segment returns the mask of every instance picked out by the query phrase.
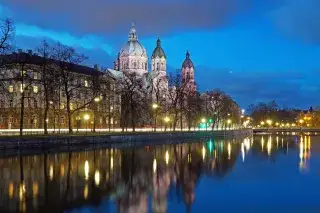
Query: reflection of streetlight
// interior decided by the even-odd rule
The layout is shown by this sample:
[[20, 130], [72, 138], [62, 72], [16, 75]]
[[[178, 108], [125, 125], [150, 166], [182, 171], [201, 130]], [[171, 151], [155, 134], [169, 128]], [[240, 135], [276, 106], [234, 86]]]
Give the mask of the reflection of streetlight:
[[154, 120], [154, 131], [156, 131], [156, 127], [157, 117], [157, 108], [159, 107], [158, 104], [154, 103], [153, 102], [152, 107], [155, 111]]
[[84, 115], [84, 119], [86, 122], [86, 135], [87, 135], [88, 121], [90, 117], [88, 114], [86, 114]]

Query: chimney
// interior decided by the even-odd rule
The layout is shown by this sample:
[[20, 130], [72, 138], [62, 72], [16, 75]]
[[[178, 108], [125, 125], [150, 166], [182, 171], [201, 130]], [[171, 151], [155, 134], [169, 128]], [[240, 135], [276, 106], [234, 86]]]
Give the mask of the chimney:
[[30, 49], [29, 48], [28, 53], [31, 57], [32, 53], [32, 50]]

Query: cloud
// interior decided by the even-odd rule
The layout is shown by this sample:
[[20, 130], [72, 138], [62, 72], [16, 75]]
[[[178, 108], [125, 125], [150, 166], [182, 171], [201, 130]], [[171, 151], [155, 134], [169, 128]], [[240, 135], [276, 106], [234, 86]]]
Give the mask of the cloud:
[[[87, 60], [83, 62], [83, 65], [92, 66], [95, 64], [97, 64], [104, 67], [109, 67], [113, 65], [114, 57], [109, 54], [108, 53], [103, 47], [96, 46], [92, 46], [91, 48], [84, 47], [80, 45], [76, 45], [74, 46], [73, 46], [78, 52], [84, 54], [84, 55], [89, 58]], [[57, 41], [55, 39], [48, 37], [41, 37], [41, 40], [37, 37], [18, 35], [15, 42], [16, 43], [16, 47], [25, 50], [29, 49], [34, 50], [36, 50], [41, 44], [42, 40], [46, 40], [50, 45], [54, 45]]]
[[206, 67], [200, 67], [202, 66], [196, 68], [196, 81], [199, 83], [201, 92], [214, 88], [219, 88], [223, 90], [233, 97], [240, 105], [241, 107], [246, 108], [249, 104], [261, 101], [270, 101], [274, 100], [282, 106], [299, 107], [305, 108], [311, 105], [316, 106], [320, 101], [318, 94], [320, 92], [320, 88], [316, 78], [313, 77], [317, 74], [315, 72], [303, 73], [294, 71], [278, 72], [274, 71], [254, 72], [250, 71], [243, 72], [235, 71], [230, 74], [230, 69], [217, 69]]
[[197, 30], [211, 29], [225, 24], [231, 17], [248, 9], [252, 0], [164, 0], [160, 1], [150, 0], [72, 0], [9, 0], [2, 0], [2, 4], [12, 11], [12, 16], [19, 22], [60, 31], [70, 31], [82, 34], [90, 33], [108, 35], [127, 30], [133, 20], [139, 27], [139, 31], [144, 35], [154, 34], [158, 35], [175, 31], [199, 29]]
[[282, 7], [279, 8], [272, 12], [272, 18], [278, 28], [287, 35], [295, 38], [302, 39], [307, 42], [315, 43], [320, 44], [320, 15], [319, 11], [320, 5], [320, 0], [286, 0]]

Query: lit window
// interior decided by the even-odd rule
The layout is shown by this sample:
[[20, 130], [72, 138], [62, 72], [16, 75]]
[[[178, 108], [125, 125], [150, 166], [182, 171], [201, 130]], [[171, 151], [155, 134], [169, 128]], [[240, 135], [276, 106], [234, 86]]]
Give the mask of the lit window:
[[24, 84], [20, 84], [20, 92], [22, 93], [24, 90], [25, 85]]
[[38, 86], [33, 86], [33, 91], [34, 93], [38, 93]]
[[84, 82], [85, 87], [88, 87], [88, 81], [86, 79]]
[[38, 73], [37, 72], [33, 72], [33, 76], [36, 81], [38, 78]]
[[14, 88], [12, 87], [14, 86], [10, 85], [8, 90], [9, 90], [10, 93], [12, 93]]
[[28, 71], [20, 71], [20, 75], [22, 76], [26, 76], [27, 72]]

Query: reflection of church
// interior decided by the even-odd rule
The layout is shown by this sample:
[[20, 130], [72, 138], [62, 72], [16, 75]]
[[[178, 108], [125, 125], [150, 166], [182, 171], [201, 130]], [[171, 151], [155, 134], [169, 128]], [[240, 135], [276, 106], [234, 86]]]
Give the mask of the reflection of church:
[[[20, 210], [25, 212], [36, 211], [42, 212], [42, 207], [56, 212], [60, 212], [89, 205], [101, 205], [100, 202], [106, 202], [102, 198], [107, 197], [111, 198], [119, 212], [148, 212], [151, 208], [153, 213], [165, 212], [168, 208], [168, 196], [170, 189], [174, 191], [171, 196], [177, 195], [177, 200], [183, 200], [186, 208], [190, 209], [196, 197], [195, 190], [201, 176], [205, 174], [222, 177], [232, 168], [239, 152], [239, 145], [230, 143], [230, 147], [220, 145], [225, 144], [222, 140], [210, 151], [206, 143], [198, 143], [170, 144], [132, 149], [101, 149], [93, 151], [74, 152], [17, 157], [0, 158], [0, 189], [4, 189], [0, 194], [0, 208], [10, 212], [16, 212]], [[150, 197], [152, 198], [151, 207], [148, 202]]]
[[[163, 48], [162, 49], [161, 40], [158, 38], [156, 42], [156, 46], [152, 53], [151, 60], [151, 69], [149, 73], [148, 69], [148, 65], [149, 61], [148, 58], [147, 51], [143, 45], [139, 41], [137, 33], [133, 24], [128, 37], [128, 40], [122, 47], [114, 64], [114, 70], [108, 69], [110, 73], [117, 77], [121, 77], [125, 74], [135, 74], [140, 77], [144, 78], [146, 85], [150, 85], [153, 84], [152, 87], [158, 90], [161, 94], [165, 95], [168, 91], [167, 62], [167, 57]], [[191, 60], [189, 51], [186, 54], [186, 58], [182, 65], [181, 74], [184, 81], [188, 81], [188, 87], [194, 90], [196, 89], [195, 85], [194, 76], [194, 66]]]

